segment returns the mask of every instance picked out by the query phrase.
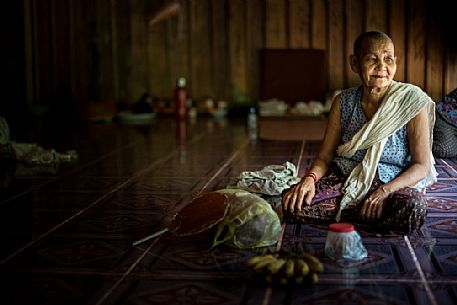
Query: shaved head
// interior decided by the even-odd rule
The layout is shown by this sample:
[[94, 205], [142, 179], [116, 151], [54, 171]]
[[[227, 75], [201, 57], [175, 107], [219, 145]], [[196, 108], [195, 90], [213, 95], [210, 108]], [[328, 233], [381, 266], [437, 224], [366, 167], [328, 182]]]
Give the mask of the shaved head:
[[380, 42], [393, 43], [392, 39], [386, 34], [382, 32], [374, 31], [369, 31], [371, 32], [367, 32], [360, 34], [356, 40], [355, 39], [353, 50], [353, 54], [359, 59], [361, 58], [368, 45], [373, 42]]

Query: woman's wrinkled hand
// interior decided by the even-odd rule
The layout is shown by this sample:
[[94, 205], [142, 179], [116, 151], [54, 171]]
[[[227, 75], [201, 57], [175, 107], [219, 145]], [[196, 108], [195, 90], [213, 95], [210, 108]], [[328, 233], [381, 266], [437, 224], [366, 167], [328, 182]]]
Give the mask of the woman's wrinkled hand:
[[283, 196], [282, 205], [284, 211], [288, 211], [292, 213], [300, 211], [304, 201], [308, 205], [310, 205], [315, 194], [315, 188], [314, 179], [310, 177], [304, 177], [299, 183], [295, 185]]
[[362, 207], [361, 214], [362, 218], [366, 220], [374, 220], [380, 218], [383, 210], [384, 200], [388, 197], [389, 193], [382, 185], [367, 198], [365, 200]]

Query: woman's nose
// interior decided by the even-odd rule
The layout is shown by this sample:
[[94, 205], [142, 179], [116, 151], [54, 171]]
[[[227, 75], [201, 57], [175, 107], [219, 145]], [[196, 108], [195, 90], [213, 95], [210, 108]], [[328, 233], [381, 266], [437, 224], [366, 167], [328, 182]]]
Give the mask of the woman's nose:
[[377, 65], [376, 65], [378, 70], [382, 70], [385, 69], [386, 65], [387, 66], [384, 60], [380, 59], [377, 61]]

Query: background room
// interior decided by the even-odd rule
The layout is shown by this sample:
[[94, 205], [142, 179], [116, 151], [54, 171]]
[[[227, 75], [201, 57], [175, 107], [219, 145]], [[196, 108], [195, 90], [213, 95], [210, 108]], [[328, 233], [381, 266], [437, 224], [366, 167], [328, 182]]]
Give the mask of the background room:
[[[2, 304], [337, 304], [456, 304], [457, 182], [456, 158], [437, 158], [438, 182], [426, 190], [428, 217], [424, 226], [412, 235], [378, 235], [360, 230], [368, 258], [358, 262], [342, 264], [325, 257], [326, 226], [280, 223], [280, 240], [273, 247], [240, 249], [221, 244], [212, 248], [216, 225], [200, 233], [181, 237], [170, 225], [175, 214], [195, 198], [227, 187], [245, 171], [254, 172], [272, 164], [301, 177], [307, 172], [322, 141], [330, 103], [339, 90], [359, 85], [359, 77], [351, 71], [348, 61], [356, 36], [365, 31], [375, 30], [387, 33], [394, 41], [398, 64], [395, 80], [420, 86], [437, 104], [457, 86], [457, 42], [455, 38], [455, 6], [452, 1], [426, 0], [5, 0], [0, 11], [2, 84], [0, 94], [0, 155], [0, 271]], [[266, 251], [298, 258], [313, 256], [323, 264], [314, 284], [270, 285], [247, 265], [247, 260]], [[270, 198], [271, 216], [282, 216], [277, 194]], [[156, 237], [134, 244], [154, 232], [162, 232]]]

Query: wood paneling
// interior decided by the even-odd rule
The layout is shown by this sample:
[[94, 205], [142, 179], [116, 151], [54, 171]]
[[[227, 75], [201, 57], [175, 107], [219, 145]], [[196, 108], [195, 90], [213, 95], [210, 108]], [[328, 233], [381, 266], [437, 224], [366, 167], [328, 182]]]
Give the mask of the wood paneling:
[[176, 14], [152, 27], [148, 26], [148, 18], [172, 0], [130, 0], [24, 0], [25, 85], [29, 105], [40, 104], [55, 106], [68, 100], [83, 109], [98, 101], [125, 102], [132, 104], [146, 91], [153, 96], [170, 98], [177, 78], [181, 76], [188, 78], [191, 97], [197, 103], [207, 96], [230, 101], [235, 88], [256, 101], [258, 94], [259, 68], [259, 50], [265, 48], [309, 48], [327, 50], [328, 90], [345, 88], [359, 84], [358, 76], [351, 71], [348, 62], [354, 40], [363, 30], [381, 30], [387, 32], [394, 41], [398, 59], [397, 80], [410, 82], [423, 88], [435, 99], [457, 87], [457, 69], [456, 48], [449, 48], [449, 31], [445, 31], [446, 22], [438, 22], [440, 13], [447, 9], [434, 6], [435, 13], [432, 17], [427, 0], [177, 0], [181, 7]]
[[247, 52], [247, 88], [246, 92], [250, 93], [251, 99], [256, 100], [259, 93], [259, 51], [264, 45], [264, 40], [263, 13], [265, 9], [263, 0], [252, 0], [246, 2], [246, 21], [249, 25], [249, 29], [247, 32], [246, 42]]
[[395, 52], [397, 59], [397, 70], [395, 78], [398, 81], [405, 81], [406, 73], [406, 48], [405, 41], [406, 33], [405, 29], [407, 24], [405, 16], [406, 12], [405, 7], [405, 0], [388, 0], [389, 10], [389, 20], [388, 24], [390, 29], [389, 33], [395, 45]]
[[444, 75], [445, 79], [444, 88], [444, 93], [447, 94], [456, 89], [457, 87], [457, 53], [447, 50], [446, 55], [445, 65], [444, 67], [445, 71]]
[[439, 30], [435, 22], [429, 22], [427, 26], [428, 37], [434, 37], [428, 40], [427, 44], [426, 57], [426, 85], [425, 89], [428, 94], [435, 100], [439, 100], [442, 95], [443, 76], [444, 51], [444, 35]]
[[[211, 39], [212, 47], [211, 45], [212, 53], [211, 73], [213, 82], [214, 96], [224, 100], [229, 100], [229, 93], [228, 88], [226, 85], [229, 79], [229, 62], [227, 61], [228, 55], [228, 35], [226, 35], [228, 29], [228, 25], [226, 16], [227, 0], [215, 0], [210, 1], [211, 7], [211, 24], [212, 32]], [[256, 23], [253, 23], [250, 33], [254, 32]], [[249, 1], [250, 4], [256, 1]]]
[[309, 0], [289, 0], [288, 14], [289, 16], [288, 20], [289, 44], [289, 48], [309, 48], [310, 46], [310, 5]]
[[[167, 46], [168, 42], [167, 37], [167, 23], [176, 21], [174, 19], [159, 23], [152, 26], [148, 26], [146, 31], [147, 43], [146, 52], [144, 53], [148, 67], [146, 77], [147, 85], [142, 92], [136, 92], [136, 96], [137, 98], [147, 90], [149, 94], [158, 97], [170, 97], [174, 86], [170, 74], [175, 73], [175, 69], [184, 69], [180, 60], [174, 66], [173, 71], [169, 67], [170, 58], [176, 56], [174, 52], [184, 52], [184, 51], [180, 51], [181, 45], [172, 44], [171, 46]], [[148, 0], [148, 10], [146, 18], [151, 15], [162, 7], [161, 1], [155, 3]], [[184, 70], [188, 73], [181, 76], [189, 78], [188, 70]], [[185, 52], [190, 52], [189, 46], [185, 46], [186, 49]], [[133, 94], [130, 92], [130, 101], [131, 101]], [[186, 14], [188, 11], [184, 13], [180, 11], [179, 14]], [[132, 62], [132, 66], [134, 66], [136, 62]]]
[[247, 92], [246, 54], [246, 29], [244, 13], [245, 11], [245, 2], [241, 0], [232, 0], [228, 1], [229, 5], [229, 56], [230, 78], [229, 84], [230, 90], [236, 88], [244, 92]]
[[346, 36], [345, 45], [346, 55], [344, 59], [344, 65], [346, 76], [347, 86], [350, 87], [358, 85], [360, 81], [359, 75], [352, 71], [349, 64], [349, 57], [353, 52], [353, 44], [358, 35], [363, 32], [363, 19], [359, 17], [362, 16], [363, 6], [363, 0], [347, 0], [345, 9], [346, 13], [346, 24], [345, 28], [346, 32]]
[[365, 9], [366, 9], [365, 20], [365, 24], [364, 31], [378, 31], [387, 32], [388, 27], [387, 26], [388, 21], [387, 14], [387, 1], [371, 0], [366, 0]]
[[40, 23], [35, 32], [35, 50], [34, 48], [35, 56], [35, 73], [34, 75], [36, 84], [35, 91], [39, 99], [33, 103], [36, 104], [41, 104], [48, 105], [52, 104], [52, 89], [54, 82], [54, 76], [52, 67], [56, 65], [52, 59], [53, 50], [52, 49], [51, 27], [50, 20], [51, 8], [49, 0], [44, 0], [42, 1], [35, 1], [34, 20]]
[[325, 0], [313, 0], [310, 5], [311, 5], [311, 48], [318, 49], [326, 49], [327, 33], [328, 22], [327, 19], [327, 13], [328, 11]]
[[68, 100], [70, 97], [70, 90], [69, 65], [70, 61], [69, 54], [69, 7], [67, 1], [59, 1], [53, 0], [51, 3], [51, 9], [52, 55], [54, 64], [52, 65], [53, 71], [53, 87], [52, 87], [54, 103], [58, 103], [63, 100]]
[[98, 81], [100, 91], [98, 96], [104, 96], [108, 100], [113, 100], [113, 59], [113, 50], [112, 45], [113, 39], [111, 6], [110, 0], [96, 1], [96, 13], [97, 19], [96, 23], [97, 27], [97, 42], [99, 57], [99, 63], [100, 71]]
[[131, 0], [131, 16], [130, 20], [131, 42], [131, 73], [130, 92], [129, 96], [136, 101], [146, 91], [147, 87], [148, 75], [150, 71], [146, 66], [149, 53], [145, 50], [152, 51], [156, 51], [161, 55], [160, 62], [161, 63], [153, 62], [161, 68], [159, 68], [160, 74], [153, 73], [154, 77], [157, 81], [156, 85], [160, 92], [165, 83], [169, 83], [168, 70], [166, 66], [167, 60], [167, 53], [164, 45], [165, 41], [164, 24], [159, 24], [157, 31], [154, 32], [156, 40], [151, 39], [153, 45], [148, 49], [147, 31], [145, 11], [146, 9], [145, 0]]
[[425, 46], [426, 38], [426, 32], [425, 25], [426, 21], [424, 0], [418, 0], [414, 1], [410, 1], [410, 6], [408, 12], [408, 22], [406, 31], [407, 33], [407, 48], [406, 77], [406, 81], [413, 83], [425, 89], [425, 78], [426, 60], [425, 56], [426, 44]]
[[36, 29], [33, 25], [35, 5], [32, 0], [25, 0], [24, 3], [24, 33], [25, 61], [25, 79], [26, 101], [28, 105], [32, 105], [34, 101], [35, 95], [34, 70], [35, 66], [34, 55], [35, 55], [33, 51], [35, 49], [34, 42], [33, 38], [35, 37], [34, 30]]
[[281, 0], [266, 0], [266, 18], [265, 22], [266, 34], [266, 48], [288, 48], [287, 41], [286, 22], [287, 18], [286, 11], [286, 7], [287, 1]]
[[330, 90], [341, 89], [345, 87], [346, 81], [345, 83], [346, 78], [347, 62], [345, 51], [344, 36], [345, 31], [344, 24], [344, 14], [343, 1], [337, 0], [329, 0], [329, 15], [330, 23], [329, 21], [328, 47], [327, 49], [330, 62], [328, 69], [328, 82]]
[[[72, 101], [75, 103], [80, 116], [84, 117], [88, 116], [86, 106], [88, 98], [89, 67], [88, 62], [89, 52], [88, 38], [88, 23], [85, 22], [86, 6], [87, 1], [72, 0], [69, 2], [70, 6], [70, 35], [69, 44], [70, 48], [69, 52], [70, 62], [70, 76], [71, 82], [70, 89], [72, 97]], [[35, 99], [39, 100], [38, 94]]]
[[190, 0], [190, 34], [192, 38], [191, 43], [191, 51], [190, 56], [191, 64], [190, 79], [192, 92], [199, 92], [201, 96], [214, 96], [214, 92], [212, 88], [211, 75], [211, 71], [212, 55], [210, 47], [210, 35], [209, 16], [210, 18], [208, 0]]

